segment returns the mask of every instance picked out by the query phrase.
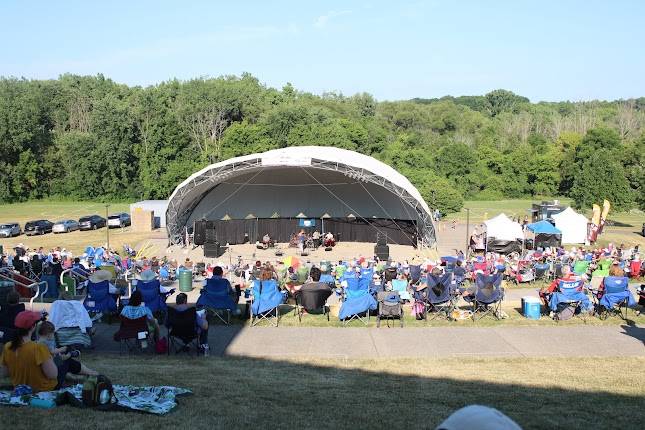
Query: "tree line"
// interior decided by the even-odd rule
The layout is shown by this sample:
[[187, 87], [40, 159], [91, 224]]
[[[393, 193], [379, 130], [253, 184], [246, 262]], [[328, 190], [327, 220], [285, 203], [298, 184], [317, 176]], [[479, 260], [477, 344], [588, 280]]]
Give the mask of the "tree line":
[[645, 98], [611, 101], [536, 103], [506, 90], [495, 90], [485, 95], [379, 102], [367, 92], [349, 96], [336, 93], [317, 95], [299, 91], [289, 84], [280, 89], [268, 88], [250, 74], [184, 81], [172, 80], [144, 88], [121, 85], [101, 75], [81, 76], [66, 74], [55, 80], [0, 79], [0, 202], [13, 202], [46, 197], [89, 200], [166, 199], [179, 182], [208, 164], [231, 157], [290, 146], [319, 145], [349, 149], [375, 157], [397, 169], [414, 183], [430, 206], [449, 212], [461, 210], [464, 199], [496, 199], [560, 195], [572, 197], [578, 207], [586, 207], [607, 197], [617, 209], [645, 208]]

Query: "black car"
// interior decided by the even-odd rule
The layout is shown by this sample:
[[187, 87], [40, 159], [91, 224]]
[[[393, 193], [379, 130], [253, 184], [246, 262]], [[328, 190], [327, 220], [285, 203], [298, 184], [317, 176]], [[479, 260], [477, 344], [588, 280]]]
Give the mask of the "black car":
[[37, 235], [41, 235], [52, 232], [53, 223], [47, 220], [36, 220], [34, 221], [30, 221], [26, 223], [24, 229], [24, 233], [28, 236]]
[[79, 219], [79, 224], [80, 230], [95, 230], [106, 226], [106, 219], [98, 215], [89, 215], [91, 216], [86, 216]]

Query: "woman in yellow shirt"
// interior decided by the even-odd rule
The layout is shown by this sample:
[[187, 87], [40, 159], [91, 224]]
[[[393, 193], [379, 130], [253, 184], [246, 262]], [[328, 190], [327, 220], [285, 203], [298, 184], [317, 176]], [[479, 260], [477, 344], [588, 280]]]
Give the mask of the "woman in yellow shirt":
[[59, 381], [64, 380], [64, 375], [59, 375], [59, 371], [46, 345], [31, 341], [36, 324], [42, 317], [40, 313], [28, 311], [22, 311], [16, 317], [15, 322], [16, 332], [12, 341], [5, 344], [2, 356], [0, 360], [0, 377], [8, 374], [14, 386], [22, 384], [31, 386], [33, 392], [48, 391], [53, 390], [60, 386]]

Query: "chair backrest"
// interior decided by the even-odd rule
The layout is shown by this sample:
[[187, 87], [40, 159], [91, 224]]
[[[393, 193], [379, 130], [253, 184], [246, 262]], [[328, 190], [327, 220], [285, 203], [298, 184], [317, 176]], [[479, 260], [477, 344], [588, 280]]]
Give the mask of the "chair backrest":
[[498, 301], [501, 297], [501, 284], [504, 274], [498, 273], [491, 275], [477, 274], [476, 279], [476, 292], [475, 297], [477, 301], [492, 301], [490, 302]]
[[608, 259], [603, 259], [598, 262], [598, 269], [603, 270], [607, 270], [607, 272], [610, 268], [612, 263], [612, 260]]
[[361, 297], [368, 294], [369, 290], [369, 282], [361, 281], [363, 279], [368, 279], [366, 278], [355, 278], [348, 278], [343, 281], [347, 283], [347, 285], [345, 288], [345, 294], [348, 299], [352, 299], [356, 298]]
[[585, 274], [587, 271], [590, 264], [590, 261], [584, 260], [580, 261], [576, 261], [574, 265], [573, 270], [574, 274], [579, 275]]
[[550, 265], [547, 263], [536, 263], [534, 266], [534, 268], [538, 274], [543, 274], [547, 272], [550, 268]]
[[114, 336], [115, 340], [126, 339], [138, 338], [138, 333], [143, 332], [148, 332], [147, 316], [144, 316], [139, 318], [133, 319], [128, 318], [120, 315], [120, 327], [118, 331]]
[[486, 263], [484, 262], [476, 262], [474, 263], [473, 264], [473, 271], [477, 271], [480, 270], [484, 272], [486, 275], [488, 272], [488, 268]]
[[374, 269], [371, 267], [367, 267], [369, 268], [361, 268], [361, 272], [360, 277], [367, 277], [371, 279], [373, 277]]
[[277, 281], [273, 279], [261, 281], [259, 280], [255, 280], [252, 285], [252, 291], [254, 299], [251, 311], [254, 315], [276, 307], [284, 301], [284, 296], [279, 290]]
[[141, 292], [143, 303], [153, 312], [166, 309], [165, 297], [160, 294], [160, 283], [158, 279], [147, 281], [137, 281], [136, 290]]
[[335, 285], [335, 281], [334, 277], [331, 274], [327, 273], [323, 273], [320, 278], [320, 282], [328, 284], [331, 286]]
[[230, 283], [227, 279], [219, 277], [213, 277], [208, 279], [205, 288], [207, 293], [216, 296], [227, 296], [229, 293], [229, 287]]
[[444, 273], [446, 274], [439, 275], [427, 274], [427, 295], [429, 303], [440, 303], [448, 301], [450, 299], [451, 293], [452, 273]]
[[167, 316], [166, 326], [170, 328], [173, 336], [185, 338], [191, 338], [196, 336], [197, 334], [196, 324], [197, 316], [195, 307], [191, 307], [181, 312], [174, 308], [168, 308], [168, 318]]
[[571, 295], [575, 294], [581, 290], [583, 285], [583, 281], [579, 280], [571, 280], [569, 281], [560, 279], [562, 280], [558, 280], [557, 288], [559, 292], [565, 295]]
[[105, 280], [98, 283], [94, 283], [89, 280], [87, 286], [88, 290], [88, 295], [95, 301], [100, 301], [105, 298], [109, 296], [109, 281]]
[[421, 275], [421, 266], [419, 265], [410, 265], [409, 270], [410, 268], [410, 276], [412, 281], [415, 282], [419, 280]]
[[628, 291], [628, 284], [629, 282], [627, 277], [606, 276], [603, 281], [604, 290], [605, 294], [614, 294], [623, 292]]
[[392, 280], [392, 289], [400, 293], [402, 292], [406, 292], [407, 290], [408, 285], [408, 281], [404, 279], [394, 279], [396, 280]]

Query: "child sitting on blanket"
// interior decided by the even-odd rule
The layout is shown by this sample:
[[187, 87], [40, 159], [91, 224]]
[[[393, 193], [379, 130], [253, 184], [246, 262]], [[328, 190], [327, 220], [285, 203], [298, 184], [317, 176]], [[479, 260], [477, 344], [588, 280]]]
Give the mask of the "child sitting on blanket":
[[37, 332], [38, 336], [38, 342], [43, 344], [47, 347], [54, 358], [54, 361], [58, 368], [65, 367], [68, 372], [76, 375], [95, 376], [99, 373], [88, 368], [79, 361], [80, 353], [78, 350], [73, 350], [68, 346], [57, 348], [55, 337], [55, 326], [49, 321], [44, 321], [39, 324]]

